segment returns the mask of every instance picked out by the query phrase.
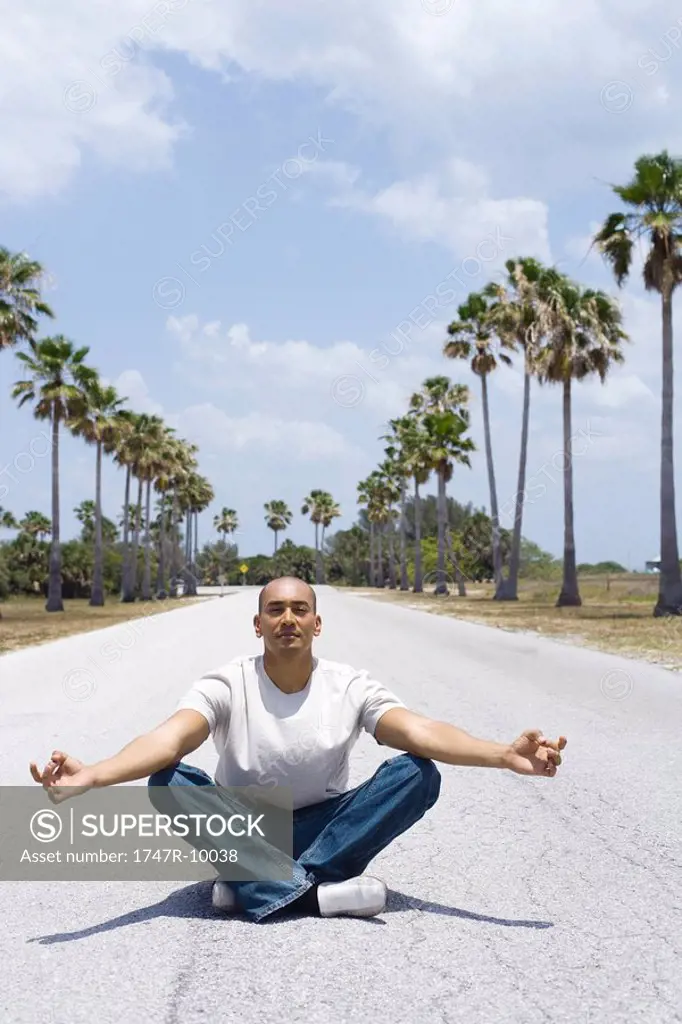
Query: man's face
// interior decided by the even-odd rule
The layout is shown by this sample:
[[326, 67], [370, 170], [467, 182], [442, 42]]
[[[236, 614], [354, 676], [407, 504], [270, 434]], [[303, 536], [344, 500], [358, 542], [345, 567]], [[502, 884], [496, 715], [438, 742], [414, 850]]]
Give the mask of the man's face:
[[262, 637], [267, 650], [280, 656], [285, 655], [287, 651], [300, 653], [311, 648], [313, 639], [321, 633], [321, 619], [313, 610], [312, 596], [308, 587], [301, 581], [276, 581], [268, 586], [263, 602], [262, 612], [254, 617], [254, 623], [257, 637]]

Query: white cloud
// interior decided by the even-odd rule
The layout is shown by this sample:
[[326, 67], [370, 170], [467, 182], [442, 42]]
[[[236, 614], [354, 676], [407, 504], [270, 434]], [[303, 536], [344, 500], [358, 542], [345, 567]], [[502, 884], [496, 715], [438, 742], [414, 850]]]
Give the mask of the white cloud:
[[319, 161], [310, 167], [316, 178], [331, 182], [339, 188], [339, 193], [330, 201], [332, 206], [355, 209], [385, 219], [403, 236], [411, 240], [440, 242], [462, 259], [487, 265], [488, 271], [498, 266], [515, 251], [544, 260], [551, 260], [548, 236], [548, 210], [544, 203], [528, 197], [494, 198], [490, 195], [490, 183], [482, 167], [458, 158], [445, 162], [437, 172], [430, 172], [411, 180], [398, 181], [373, 193], [354, 188], [359, 176], [357, 169], [331, 161]]
[[126, 406], [136, 412], [162, 416], [164, 412], [163, 406], [152, 398], [147, 385], [140, 371], [133, 369], [122, 371], [112, 383], [121, 396], [127, 398]]
[[[16, 4], [5, 12], [0, 50], [0, 85], [5, 101], [0, 177], [0, 191], [14, 200], [59, 191], [70, 181], [90, 151], [113, 165], [144, 169], [165, 167], [185, 127], [170, 107], [174, 99], [170, 78], [154, 65], [155, 51], [173, 51], [229, 84], [237, 76], [280, 82], [300, 81], [321, 89], [329, 102], [389, 131], [415, 149], [425, 140], [443, 156], [454, 153], [471, 162], [498, 166], [498, 182], [525, 173], [527, 182], [545, 181], [546, 168], [570, 175], [583, 163], [587, 144], [610, 162], [660, 140], [661, 119], [667, 116], [671, 76], [680, 74], [672, 60], [666, 68], [666, 82], [654, 85], [637, 61], [656, 40], [652, 26], [668, 23], [670, 15], [664, 0], [573, 0], [537, 0], [518, 6], [503, 0], [459, 0], [446, 17], [432, 17], [417, 0], [349, 0], [341, 6], [314, 0], [255, 0], [247, 5], [233, 0], [123, 0], [116, 4], [94, 6], [86, 0], [36, 0], [29, 14]], [[636, 101], [622, 113], [607, 110], [599, 93], [611, 81], [626, 81]], [[559, 133], [573, 141], [570, 154], [554, 145]], [[382, 198], [394, 212], [402, 197], [394, 192]], [[523, 206], [505, 216], [524, 216]]]
[[244, 416], [231, 417], [210, 402], [185, 408], [175, 419], [181, 433], [200, 445], [207, 455], [224, 452], [241, 452], [249, 449], [259, 457], [259, 469], [266, 476], [269, 462], [283, 458], [295, 463], [330, 460], [342, 460], [362, 457], [362, 453], [356, 449], [338, 432], [324, 423], [300, 419], [285, 420], [257, 410]]

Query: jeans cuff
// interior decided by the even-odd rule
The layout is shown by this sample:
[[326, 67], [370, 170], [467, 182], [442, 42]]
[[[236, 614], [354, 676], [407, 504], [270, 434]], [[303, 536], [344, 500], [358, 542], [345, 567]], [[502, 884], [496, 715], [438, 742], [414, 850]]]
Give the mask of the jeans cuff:
[[300, 887], [284, 897], [253, 915], [255, 923], [263, 919], [263, 918], [288, 905], [300, 897], [314, 885], [317, 884], [314, 876], [310, 873], [306, 880], [302, 882]]

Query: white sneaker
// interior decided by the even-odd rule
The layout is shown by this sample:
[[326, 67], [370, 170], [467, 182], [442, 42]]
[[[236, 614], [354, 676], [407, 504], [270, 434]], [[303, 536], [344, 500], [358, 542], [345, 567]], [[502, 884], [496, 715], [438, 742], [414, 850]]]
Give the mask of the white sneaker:
[[234, 893], [229, 884], [219, 880], [214, 882], [212, 890], [212, 904], [215, 909], [227, 913], [234, 913], [239, 911], [237, 900]]
[[373, 876], [363, 875], [337, 883], [319, 883], [317, 893], [321, 917], [341, 916], [366, 917], [374, 916], [385, 909], [387, 897], [387, 888], [384, 882]]

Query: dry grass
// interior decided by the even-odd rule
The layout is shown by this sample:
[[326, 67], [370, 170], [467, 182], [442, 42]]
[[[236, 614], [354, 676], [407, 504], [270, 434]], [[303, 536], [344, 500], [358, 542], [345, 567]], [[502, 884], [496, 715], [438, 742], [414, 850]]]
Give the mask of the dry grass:
[[14, 598], [0, 604], [0, 654], [42, 644], [60, 638], [104, 628], [142, 617], [168, 612], [202, 600], [202, 598], [181, 598], [170, 600], [124, 604], [115, 598], [109, 598], [103, 608], [90, 607], [87, 600], [64, 600], [64, 613], [49, 613], [45, 611], [43, 598]]
[[580, 578], [581, 607], [557, 609], [554, 605], [561, 586], [558, 582], [526, 581], [519, 587], [519, 602], [495, 602], [491, 600], [493, 586], [486, 584], [468, 584], [466, 598], [457, 597], [456, 590], [446, 597], [435, 597], [431, 583], [426, 594], [352, 587], [353, 592], [364, 594], [378, 600], [390, 601], [511, 631], [526, 631], [609, 652], [659, 663], [670, 668], [682, 670], [682, 617], [654, 619], [652, 614], [658, 590], [658, 577], [641, 574], [624, 574], [611, 578], [608, 587], [605, 576]]

